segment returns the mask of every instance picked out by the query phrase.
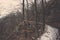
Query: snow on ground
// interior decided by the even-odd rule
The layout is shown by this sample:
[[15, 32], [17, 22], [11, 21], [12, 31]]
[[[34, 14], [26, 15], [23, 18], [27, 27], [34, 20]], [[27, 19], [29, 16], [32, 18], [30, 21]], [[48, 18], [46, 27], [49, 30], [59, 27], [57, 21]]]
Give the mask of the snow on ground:
[[58, 33], [58, 29], [52, 27], [48, 25], [46, 25], [46, 28], [45, 33], [41, 36], [42, 37], [37, 39], [39, 40], [56, 40]]

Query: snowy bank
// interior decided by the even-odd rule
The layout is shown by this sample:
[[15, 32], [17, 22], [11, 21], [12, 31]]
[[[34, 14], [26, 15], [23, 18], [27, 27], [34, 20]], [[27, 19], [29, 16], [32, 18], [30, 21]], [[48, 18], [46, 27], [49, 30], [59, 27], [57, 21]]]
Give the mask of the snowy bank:
[[45, 32], [41, 37], [42, 38], [38, 38], [38, 40], [56, 40], [56, 39], [58, 35], [58, 29], [52, 27], [48, 25], [46, 25]]

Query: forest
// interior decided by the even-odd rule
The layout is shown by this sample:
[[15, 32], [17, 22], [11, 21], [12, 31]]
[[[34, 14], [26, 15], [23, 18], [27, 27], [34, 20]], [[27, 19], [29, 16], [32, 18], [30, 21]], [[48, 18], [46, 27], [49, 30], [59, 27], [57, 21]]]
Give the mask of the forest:
[[[50, 0], [50, 1], [46, 2], [46, 0], [45, 1], [44, 0], [41, 0], [41, 1], [39, 0], [37, 1], [37, 0], [34, 0], [34, 2], [31, 2], [31, 4], [29, 4], [28, 0], [26, 0], [26, 4], [25, 4], [25, 0], [22, 1], [21, 5], [22, 5], [22, 12], [19, 12], [19, 10], [17, 10], [17, 12], [14, 13], [14, 12], [11, 12], [12, 13], [2, 18], [0, 18], [0, 40], [37, 40], [37, 38], [41, 37], [45, 33], [45, 28], [46, 28], [45, 25], [47, 24], [47, 25], [51, 25], [54, 28], [58, 29], [60, 31], [60, 0]], [[60, 38], [59, 37], [60, 37], [60, 34], [59, 34], [59, 37], [56, 39], [55, 40], [60, 40]], [[60, 33], [60, 32], [57, 32]], [[38, 2], [38, 1], [40, 1]], [[31, 5], [31, 6], [30, 5]], [[40, 40], [40, 39], [39, 40]], [[49, 39], [50, 40], [50, 39]], [[52, 40], [52, 39], [51, 40]]]

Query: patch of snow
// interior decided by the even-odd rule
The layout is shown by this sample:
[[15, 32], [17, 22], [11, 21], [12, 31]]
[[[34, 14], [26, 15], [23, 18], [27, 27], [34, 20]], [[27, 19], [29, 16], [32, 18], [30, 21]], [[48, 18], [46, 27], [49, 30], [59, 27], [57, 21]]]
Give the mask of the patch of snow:
[[41, 36], [42, 37], [37, 40], [56, 40], [58, 33], [58, 29], [52, 27], [48, 25], [46, 25], [45, 33]]

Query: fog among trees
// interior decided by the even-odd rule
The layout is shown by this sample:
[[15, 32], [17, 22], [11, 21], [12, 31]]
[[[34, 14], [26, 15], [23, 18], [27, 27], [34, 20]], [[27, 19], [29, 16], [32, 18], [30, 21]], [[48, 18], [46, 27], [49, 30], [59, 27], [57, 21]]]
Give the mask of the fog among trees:
[[[43, 4], [42, 4], [42, 1], [39, 0], [37, 2], [34, 3], [34, 2], [31, 2], [31, 4], [28, 3], [28, 1], [26, 0], [26, 4], [25, 5], [23, 5], [23, 3], [21, 3], [22, 6], [25, 6], [23, 11], [23, 7], [21, 8], [22, 9], [22, 12], [19, 11], [18, 9], [16, 12], [8, 12], [8, 13], [11, 13], [7, 15], [7, 16], [0, 18], [0, 40], [38, 40], [39, 37], [39, 40], [42, 40], [42, 39], [40, 39], [41, 37], [46, 32], [47, 32], [45, 29], [47, 29], [48, 30], [48, 28], [51, 28], [51, 29], [49, 29], [50, 32], [52, 33], [52, 36], [55, 33], [55, 34], [59, 34], [59, 32], [58, 31], [60, 30], [60, 14], [59, 13], [60, 13], [60, 3], [59, 3], [60, 1], [59, 0], [51, 0], [47, 2], [45, 1], [43, 2]], [[59, 37], [58, 38], [57, 37], [54, 38], [54, 36], [57, 36], [55, 35], [53, 36], [51, 40], [60, 40]], [[50, 27], [48, 26], [48, 27], [46, 27], [43, 25], [44, 24], [43, 21], [45, 22], [45, 25], [50, 25]], [[52, 32], [50, 31], [52, 29]], [[44, 18], [45, 20], [42, 19]], [[31, 6], [29, 6], [30, 4]], [[39, 1], [39, 3], [38, 2]], [[6, 10], [8, 10], [6, 9]], [[23, 19], [23, 18], [25, 18]], [[35, 3], [36, 3], [36, 4]], [[26, 6], [25, 5], [26, 5]], [[44, 7], [43, 7], [44, 6]], [[19, 8], [18, 8], [19, 9]], [[3, 11], [4, 12], [4, 11]], [[23, 13], [24, 12], [24, 13]], [[44, 13], [44, 14], [43, 13]], [[55, 33], [56, 32], [56, 33]], [[58, 32], [58, 33], [57, 32]], [[50, 36], [49, 37], [50, 37]], [[49, 40], [50, 40], [50, 39]]]

